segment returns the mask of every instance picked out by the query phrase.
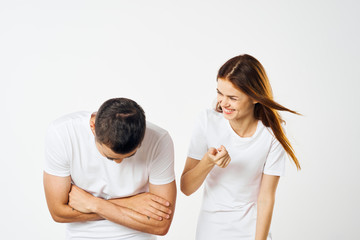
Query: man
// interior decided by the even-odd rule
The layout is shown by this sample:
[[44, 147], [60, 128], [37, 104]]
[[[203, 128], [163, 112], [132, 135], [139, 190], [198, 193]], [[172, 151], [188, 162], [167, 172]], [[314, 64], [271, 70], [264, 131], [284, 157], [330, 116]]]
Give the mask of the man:
[[97, 113], [79, 112], [67, 115], [53, 122], [49, 127], [46, 137], [45, 157], [44, 186], [48, 207], [53, 219], [57, 222], [67, 223], [67, 239], [107, 239], [111, 240], [126, 239], [140, 240], [145, 239], [156, 239], [156, 235], [166, 235], [172, 220], [176, 198], [176, 187], [174, 173], [174, 159], [173, 144], [168, 132], [153, 124], [146, 121], [144, 111], [136, 102], [125, 98], [114, 98], [103, 103]]

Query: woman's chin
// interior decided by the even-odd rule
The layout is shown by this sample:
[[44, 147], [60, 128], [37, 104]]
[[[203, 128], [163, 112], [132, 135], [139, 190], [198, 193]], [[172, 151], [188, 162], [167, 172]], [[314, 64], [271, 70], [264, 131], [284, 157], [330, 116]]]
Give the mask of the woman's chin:
[[224, 118], [228, 120], [232, 120], [234, 118], [234, 114], [230, 114], [226, 113], [223, 112], [223, 114]]

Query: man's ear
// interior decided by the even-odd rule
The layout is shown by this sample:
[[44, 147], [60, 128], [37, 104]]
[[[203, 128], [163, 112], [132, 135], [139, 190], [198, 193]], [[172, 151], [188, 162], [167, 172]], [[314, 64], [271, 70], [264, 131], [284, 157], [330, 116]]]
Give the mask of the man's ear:
[[91, 114], [90, 122], [90, 126], [91, 130], [95, 136], [95, 125], [96, 113], [98, 112], [95, 112]]

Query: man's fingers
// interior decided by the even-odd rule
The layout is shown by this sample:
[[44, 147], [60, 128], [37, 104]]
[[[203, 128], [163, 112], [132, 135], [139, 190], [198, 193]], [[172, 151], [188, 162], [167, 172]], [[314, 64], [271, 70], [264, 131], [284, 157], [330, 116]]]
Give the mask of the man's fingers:
[[162, 219], [165, 218], [165, 219], [169, 219], [170, 217], [170, 215], [156, 208], [153, 208], [151, 209], [152, 213], [156, 215]]
[[169, 209], [169, 208], [162, 205], [156, 202], [154, 202], [150, 204], [151, 207], [166, 214], [167, 214], [167, 215], [172, 213], [171, 209]]
[[153, 213], [153, 212], [147, 210], [145, 211], [144, 212], [144, 216], [145, 214], [148, 218], [148, 219], [152, 218], [150, 219], [154, 219], [158, 221], [162, 221], [163, 219], [164, 218], [160, 216]]
[[77, 192], [81, 193], [79, 192], [86, 192], [77, 186], [73, 184], [72, 184], [70, 189], [70, 193], [74, 193], [75, 191], [75, 193]]
[[170, 202], [156, 195], [152, 194], [151, 193], [151, 198], [153, 201], [158, 203], [162, 205], [167, 207], [170, 206]]

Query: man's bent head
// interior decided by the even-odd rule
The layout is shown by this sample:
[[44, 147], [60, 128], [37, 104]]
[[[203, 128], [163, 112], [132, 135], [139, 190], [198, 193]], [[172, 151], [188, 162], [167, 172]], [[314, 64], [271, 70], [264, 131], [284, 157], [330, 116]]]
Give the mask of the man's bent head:
[[146, 120], [144, 111], [135, 101], [125, 98], [113, 98], [115, 99], [110, 99], [103, 103], [96, 114], [95, 123], [95, 138], [98, 144], [104, 145], [110, 149], [115, 153], [122, 154], [127, 154], [135, 151], [142, 141], [144, 137], [146, 128]]

